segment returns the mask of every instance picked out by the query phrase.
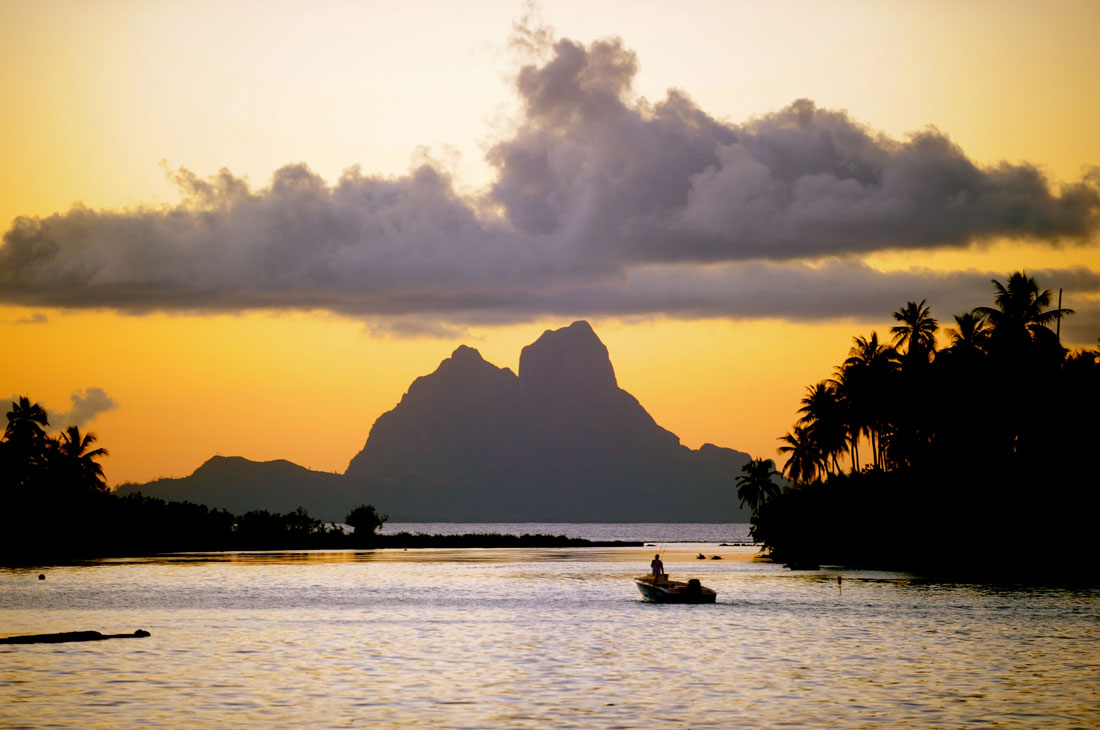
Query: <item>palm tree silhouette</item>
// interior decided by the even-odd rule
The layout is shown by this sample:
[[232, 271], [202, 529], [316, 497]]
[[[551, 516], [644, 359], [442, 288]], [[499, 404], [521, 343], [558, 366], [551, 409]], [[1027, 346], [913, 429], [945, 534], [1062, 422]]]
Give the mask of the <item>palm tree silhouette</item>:
[[822, 460], [821, 452], [813, 440], [812, 434], [804, 427], [795, 425], [793, 433], [789, 432], [779, 439], [784, 444], [778, 448], [778, 452], [788, 454], [788, 458], [783, 467], [783, 473], [794, 482], [801, 483], [813, 481], [817, 476]]
[[769, 459], [752, 459], [741, 468], [742, 474], [736, 477], [737, 493], [742, 507], [747, 504], [752, 512], [756, 512], [761, 504], [779, 494], [780, 489], [771, 479], [777, 474], [773, 460]]
[[1062, 316], [1073, 314], [1074, 310], [1066, 308], [1048, 309], [1051, 299], [1050, 289], [1041, 290], [1035, 279], [1024, 272], [1015, 272], [1009, 276], [1006, 285], [992, 279], [996, 294], [994, 298], [996, 307], [983, 306], [975, 308], [974, 312], [985, 317], [992, 327], [992, 341], [1009, 351], [1018, 350], [1033, 344], [1048, 347], [1056, 343], [1054, 332], [1048, 328]]
[[3, 471], [3, 480], [8, 482], [13, 486], [23, 486], [31, 476], [45, 466], [47, 437], [43, 428], [49, 425], [46, 411], [37, 403], [33, 403], [25, 396], [12, 403], [12, 409], [6, 414], [8, 422], [0, 446], [0, 465]]
[[[926, 301], [910, 302], [894, 313], [893, 348], [879, 341], [877, 334], [854, 338], [848, 356], [831, 378], [805, 389], [794, 428], [779, 439], [784, 472], [798, 485], [754, 512], [752, 535], [777, 557], [822, 556], [839, 563], [941, 564], [953, 570], [958, 556], [953, 548], [930, 558], [919, 538], [940, 515], [939, 502], [928, 497], [929, 484], [951, 497], [952, 508], [943, 529], [1006, 575], [1017, 569], [1018, 556], [998, 561], [998, 555], [1017, 538], [1012, 525], [1028, 518], [1051, 526], [1073, 543], [1072, 553], [1081, 557], [1072, 569], [1093, 568], [1089, 528], [1097, 500], [1087, 456], [1100, 441], [1100, 348], [1066, 351], [1053, 328], [1072, 309], [1051, 306], [1052, 296], [1024, 272], [1015, 272], [1003, 282], [994, 280], [995, 301], [954, 318], [954, 329], [945, 332], [945, 349], [936, 352], [937, 324]], [[869, 439], [874, 468], [848, 478], [837, 474], [837, 423], [851, 453], [853, 473], [860, 470], [860, 451]], [[1049, 499], [1035, 493], [1034, 484], [1059, 484], [1059, 494]], [[1024, 570], [1047, 575], [1050, 563], [1037, 561]], [[850, 535], [853, 539], [829, 540], [830, 535]], [[892, 516], [887, 526], [881, 521], [884, 510]]]
[[45, 434], [43, 427], [49, 427], [47, 412], [37, 403], [32, 403], [24, 396], [19, 398], [17, 402], [12, 402], [12, 408], [6, 415], [8, 422], [5, 432], [4, 437], [9, 442], [24, 440], [32, 441], [44, 438]]
[[960, 315], [953, 315], [956, 323], [956, 328], [947, 331], [952, 343], [951, 349], [957, 352], [965, 352], [972, 353], [985, 351], [991, 332], [987, 324], [985, 315], [977, 311], [973, 311]]
[[837, 402], [839, 417], [843, 425], [845, 438], [849, 451], [850, 465], [853, 473], [860, 471], [860, 456], [859, 443], [862, 432], [862, 426], [857, 415], [858, 410], [853, 399], [853, 393], [847, 378], [847, 373], [843, 367], [838, 367], [834, 376], [830, 381]]
[[834, 382], [843, 387], [842, 398], [849, 404], [849, 416], [857, 434], [865, 435], [870, 439], [874, 467], [880, 468], [884, 461], [881, 434], [888, 424], [889, 398], [892, 379], [898, 368], [897, 353], [893, 348], [879, 343], [876, 331], [868, 338], [858, 336], [853, 339], [853, 345]]
[[60, 436], [57, 442], [57, 450], [60, 456], [66, 477], [74, 482], [71, 486], [90, 489], [94, 491], [107, 491], [106, 483], [102, 466], [94, 460], [110, 454], [105, 448], [90, 449], [97, 439], [94, 433], [89, 432], [82, 435], [77, 426], [69, 426]]
[[910, 301], [900, 310], [893, 313], [894, 319], [902, 323], [891, 328], [895, 343], [895, 348], [906, 347], [906, 357], [913, 360], [921, 356], [926, 361], [935, 348], [935, 333], [938, 327], [937, 320], [930, 315], [930, 307], [926, 306], [926, 300], [922, 299], [920, 304]]
[[836, 383], [831, 381], [823, 381], [817, 384], [807, 387], [806, 394], [801, 401], [802, 405], [798, 412], [803, 414], [798, 423], [805, 426], [821, 453], [826, 472], [830, 473], [829, 466], [831, 461], [833, 474], [841, 471], [837, 457], [847, 449], [848, 430], [843, 407], [837, 391]]

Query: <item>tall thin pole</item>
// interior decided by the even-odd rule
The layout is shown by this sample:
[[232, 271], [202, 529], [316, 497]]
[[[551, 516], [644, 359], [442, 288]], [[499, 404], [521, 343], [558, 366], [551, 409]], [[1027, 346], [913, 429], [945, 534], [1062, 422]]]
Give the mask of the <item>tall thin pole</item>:
[[1060, 327], [1062, 304], [1062, 288], [1059, 289], [1058, 309], [1056, 329], [1056, 336], [1058, 344], [1060, 345]]

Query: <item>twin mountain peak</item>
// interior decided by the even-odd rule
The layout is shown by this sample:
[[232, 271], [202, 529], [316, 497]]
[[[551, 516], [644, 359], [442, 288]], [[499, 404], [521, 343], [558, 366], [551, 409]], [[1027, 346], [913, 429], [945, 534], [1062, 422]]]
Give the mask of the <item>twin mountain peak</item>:
[[253, 509], [288, 511], [300, 506], [323, 520], [340, 520], [354, 506], [367, 502], [400, 522], [730, 522], [748, 519], [735, 496], [734, 478], [749, 455], [708, 444], [694, 451], [680, 444], [679, 437], [660, 427], [633, 396], [619, 388], [607, 349], [586, 321], [578, 321], [565, 328], [546, 332], [522, 350], [518, 374], [485, 361], [476, 349], [460, 345], [432, 374], [417, 378], [395, 408], [376, 419], [365, 444], [342, 475], [310, 471], [286, 461], [254, 462], [237, 457], [214, 457], [188, 477], [120, 487], [120, 493], [136, 492], [171, 500], [189, 500], [238, 513]]

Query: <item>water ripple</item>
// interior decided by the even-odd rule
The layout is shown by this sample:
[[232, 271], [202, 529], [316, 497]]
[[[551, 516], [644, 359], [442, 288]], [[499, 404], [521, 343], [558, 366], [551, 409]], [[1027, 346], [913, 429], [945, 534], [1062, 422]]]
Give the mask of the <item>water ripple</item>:
[[1099, 727], [1100, 591], [926, 583], [901, 575], [846, 573], [842, 590], [830, 573], [795, 574], [730, 553], [726, 561], [668, 561], [671, 572], [696, 574], [720, 593], [715, 606], [659, 606], [640, 602], [629, 577], [648, 563], [645, 552], [563, 550], [547, 560], [547, 551], [496, 550], [389, 556], [121, 561], [53, 570], [44, 583], [21, 571], [0, 572], [0, 626], [10, 634], [83, 629], [153, 632], [148, 639], [80, 644], [0, 646], [0, 726], [111, 728], [300, 727], [463, 728], [696, 728], [765, 727], [880, 728]]

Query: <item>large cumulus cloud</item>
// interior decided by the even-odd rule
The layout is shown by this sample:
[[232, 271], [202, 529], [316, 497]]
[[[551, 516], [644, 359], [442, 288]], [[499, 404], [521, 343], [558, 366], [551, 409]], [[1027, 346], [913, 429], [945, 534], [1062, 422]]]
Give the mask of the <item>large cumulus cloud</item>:
[[954, 246], [1002, 236], [1048, 241], [1089, 241], [1100, 224], [1100, 178], [1096, 173], [1055, 193], [1036, 167], [1003, 163], [989, 169], [978, 166], [944, 135], [929, 128], [899, 142], [852, 121], [845, 112], [820, 109], [807, 99], [739, 126], [715, 121], [677, 91], [653, 106], [627, 102], [637, 60], [617, 41], [604, 41], [587, 48], [564, 39], [546, 64], [523, 68], [517, 85], [525, 102], [526, 121], [515, 137], [496, 146], [489, 155], [501, 173], [493, 191], [515, 226], [526, 233], [575, 238], [594, 256], [604, 253], [616, 260], [702, 261], [805, 258], [891, 248]]
[[[448, 176], [429, 164], [399, 178], [371, 177], [354, 168], [330, 185], [301, 164], [277, 170], [269, 186], [255, 190], [226, 170], [205, 180], [183, 169], [174, 174], [183, 200], [174, 207], [97, 211], [81, 207], [47, 217], [17, 219], [0, 246], [0, 300], [28, 305], [113, 308], [126, 311], [318, 308], [364, 317], [394, 331], [439, 331], [448, 325], [533, 318], [548, 315], [778, 316], [797, 319], [878, 314], [904, 296], [932, 298], [939, 292], [960, 311], [986, 299], [992, 271], [945, 274], [916, 270], [886, 275], [856, 262], [852, 254], [889, 249], [965, 246], [1002, 237], [1060, 245], [1095, 244], [1100, 222], [1100, 173], [1056, 190], [1030, 165], [978, 166], [944, 135], [930, 128], [898, 141], [805, 99], [740, 125], [714, 119], [677, 90], [655, 104], [631, 97], [638, 59], [616, 39], [584, 45], [564, 39], [548, 46], [545, 61], [524, 66], [515, 77], [524, 112], [513, 133], [488, 150], [497, 177], [480, 197], [460, 196]], [[1100, 288], [1092, 271], [1057, 272], [1094, 293]]]

